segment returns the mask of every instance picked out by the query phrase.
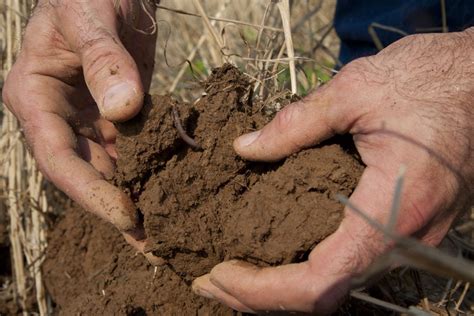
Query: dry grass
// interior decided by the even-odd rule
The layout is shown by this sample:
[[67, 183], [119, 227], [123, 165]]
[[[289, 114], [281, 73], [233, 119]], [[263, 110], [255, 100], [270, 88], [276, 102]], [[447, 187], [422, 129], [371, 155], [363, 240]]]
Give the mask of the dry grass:
[[[335, 5], [335, 0], [280, 1], [277, 6], [270, 0], [221, 0], [168, 1], [164, 0], [157, 12], [158, 47], [152, 92], [161, 93], [171, 92], [182, 99], [191, 102], [199, 98], [202, 92], [200, 82], [210, 73], [211, 69], [226, 61], [235, 64], [253, 80], [255, 96], [266, 99], [285, 88], [303, 94], [331, 78], [334, 66], [340, 64], [337, 58], [339, 43], [333, 29], [332, 21]], [[28, 298], [34, 297], [38, 307], [35, 311], [45, 316], [51, 312], [49, 301], [44, 291], [40, 269], [46, 243], [46, 227], [43, 214], [51, 211], [55, 201], [47, 201], [44, 181], [25, 148], [17, 121], [6, 109], [1, 113], [0, 160], [0, 213], [9, 208], [11, 259], [14, 272], [13, 283], [1, 285], [0, 295], [12, 295], [25, 313], [32, 312], [27, 305]], [[473, 313], [471, 284], [454, 278], [442, 279], [432, 274], [403, 269], [392, 273], [375, 286], [383, 294], [377, 296], [383, 300], [374, 300], [367, 294], [356, 294], [358, 305], [359, 300], [409, 313], [417, 313], [410, 306], [442, 315], [459, 311]], [[0, 46], [2, 53], [3, 74], [0, 78], [0, 87], [11, 66], [20, 43], [21, 31], [28, 16], [33, 0], [4, 0], [0, 7]], [[463, 256], [474, 253], [474, 209], [462, 225], [458, 226], [450, 233], [446, 242], [449, 249]]]
[[[298, 94], [305, 93], [318, 84], [320, 80], [325, 81], [331, 76], [331, 70], [337, 62], [332, 56], [337, 56], [339, 45], [332, 27], [332, 18], [336, 1], [304, 1], [300, 4], [293, 6], [291, 16], [291, 33], [296, 58], [292, 58], [287, 52], [287, 44], [280, 12], [276, 6], [267, 1], [238, 0], [237, 1], [198, 1], [209, 18], [208, 23], [195, 15], [203, 16], [203, 12], [187, 1], [164, 1], [157, 13], [158, 30], [159, 34], [156, 71], [152, 91], [159, 93], [172, 91], [187, 101], [196, 100], [201, 92], [199, 81], [204, 79], [214, 67], [218, 66], [225, 60], [233, 63], [255, 80], [255, 89], [262, 98], [282, 88], [291, 88], [291, 82], [295, 83]], [[288, 64], [295, 62], [295, 78], [292, 82]], [[319, 49], [312, 50], [320, 42]]]
[[[0, 194], [5, 198], [9, 216], [9, 235], [14, 282], [11, 293], [25, 315], [28, 311], [27, 299], [34, 295], [37, 306], [37, 311], [43, 315], [48, 314], [48, 306], [41, 271], [41, 265], [46, 245], [46, 227], [43, 214], [48, 211], [48, 202], [43, 188], [43, 178], [37, 169], [34, 161], [27, 151], [22, 139], [20, 129], [16, 119], [8, 110], [3, 110], [1, 127], [0, 158], [2, 162], [0, 173]], [[33, 3], [27, 0], [6, 0], [1, 8], [2, 21], [2, 83], [14, 60], [15, 52], [20, 48], [21, 34]]]

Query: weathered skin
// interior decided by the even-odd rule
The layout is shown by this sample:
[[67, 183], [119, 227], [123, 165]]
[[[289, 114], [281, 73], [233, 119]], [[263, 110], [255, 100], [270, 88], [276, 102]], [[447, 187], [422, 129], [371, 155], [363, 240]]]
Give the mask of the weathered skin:
[[[387, 223], [398, 171], [403, 164], [407, 169], [403, 190], [401, 208], [396, 229], [399, 234], [417, 237], [427, 245], [437, 245], [441, 240], [460, 211], [472, 204], [474, 176], [473, 142], [474, 138], [474, 28], [461, 33], [420, 35], [406, 37], [383, 50], [375, 56], [357, 60], [349, 64], [326, 86], [280, 112], [272, 122], [260, 131], [238, 138], [234, 144], [235, 149], [242, 157], [252, 160], [276, 160], [337, 134], [349, 132], [353, 135], [358, 151], [367, 166], [357, 188], [350, 198], [351, 202], [382, 223]], [[208, 274], [194, 281], [195, 293], [217, 299], [234, 308], [243, 311], [282, 310], [327, 313], [334, 309], [350, 288], [350, 277], [361, 271], [390, 248], [384, 244], [382, 236], [347, 208], [345, 218], [337, 231], [314, 249], [307, 262], [272, 268], [261, 269], [235, 261], [219, 264]]]
[[[123, 121], [132, 117], [141, 109], [144, 93], [149, 87], [153, 68], [156, 34], [142, 34], [149, 32], [152, 22], [145, 14], [138, 1], [130, 0], [116, 1], [40, 0], [26, 29], [22, 49], [15, 64], [8, 77], [3, 92], [3, 100], [20, 121], [29, 145], [43, 174], [84, 208], [111, 222], [126, 235], [127, 240], [141, 250], [142, 243], [136, 242], [144, 236], [137, 224], [134, 205], [124, 193], [107, 182], [103, 177], [113, 174], [113, 161], [116, 157], [114, 146], [116, 131], [111, 121]], [[147, 4], [147, 8], [153, 14], [155, 8]]]

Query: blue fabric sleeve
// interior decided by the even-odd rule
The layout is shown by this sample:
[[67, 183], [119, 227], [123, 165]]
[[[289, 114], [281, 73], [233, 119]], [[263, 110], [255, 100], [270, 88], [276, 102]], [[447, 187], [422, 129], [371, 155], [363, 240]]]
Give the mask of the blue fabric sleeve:
[[[341, 40], [340, 60], [344, 64], [356, 58], [376, 54], [377, 49], [368, 31], [369, 26], [374, 22], [399, 29], [406, 33], [411, 34], [427, 32], [440, 32], [442, 27], [441, 6], [441, 0], [338, 0], [336, 9], [335, 22], [335, 28]], [[474, 25], [474, 0], [446, 0], [447, 27], [449, 31], [460, 31]], [[379, 29], [375, 29], [384, 47], [401, 38], [402, 35], [392, 32]]]

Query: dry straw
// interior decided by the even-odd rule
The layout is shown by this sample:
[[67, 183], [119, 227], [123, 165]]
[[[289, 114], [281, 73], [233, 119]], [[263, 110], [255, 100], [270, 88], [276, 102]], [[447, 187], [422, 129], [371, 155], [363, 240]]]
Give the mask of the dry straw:
[[[46, 226], [43, 214], [48, 211], [48, 203], [43, 187], [43, 176], [39, 173], [34, 161], [28, 152], [22, 140], [19, 124], [13, 114], [3, 107], [3, 119], [1, 124], [0, 160], [2, 164], [0, 170], [0, 184], [1, 196], [7, 197], [5, 203], [8, 209], [10, 221], [10, 231], [9, 235], [11, 250], [11, 259], [14, 276], [13, 291], [14, 299], [21, 308], [24, 315], [29, 314], [27, 299], [34, 294], [40, 315], [50, 315], [42, 278], [41, 267], [46, 246]], [[6, 0], [2, 8], [5, 45], [3, 60], [3, 81], [12, 67], [16, 53], [19, 49], [21, 41], [22, 30], [34, 4], [31, 0]]]

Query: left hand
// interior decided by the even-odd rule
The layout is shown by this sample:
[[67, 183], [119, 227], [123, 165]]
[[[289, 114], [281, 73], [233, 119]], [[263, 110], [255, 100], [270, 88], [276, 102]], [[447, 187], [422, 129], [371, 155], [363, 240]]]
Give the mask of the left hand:
[[5, 104], [18, 119], [30, 150], [44, 176], [86, 210], [110, 222], [121, 231], [128, 242], [140, 252], [144, 249], [144, 233], [135, 206], [128, 196], [119, 188], [105, 180], [114, 174], [116, 154], [115, 147], [116, 131], [113, 122], [131, 119], [141, 110], [145, 91], [149, 88], [153, 72], [156, 38], [156, 33], [151, 32], [155, 7], [149, 2], [133, 0], [39, 0], [25, 30], [22, 48], [13, 67], [8, 76], [2, 93]]
[[[387, 223], [397, 174], [401, 165], [407, 166], [396, 231], [399, 235], [416, 237], [425, 244], [434, 245], [439, 243], [460, 211], [470, 205], [473, 199], [474, 167], [473, 147], [474, 139], [474, 29], [459, 33], [414, 35], [407, 37], [393, 44], [374, 56], [357, 60], [348, 65], [328, 84], [302, 100], [286, 107], [263, 130], [239, 137], [233, 144], [237, 153], [246, 159], [270, 161], [281, 159], [304, 148], [312, 146], [337, 133], [351, 133], [362, 159], [367, 166], [356, 189], [349, 200], [379, 222]], [[291, 311], [329, 313], [335, 309], [351, 288], [351, 278], [364, 270], [381, 255], [390, 250], [390, 245], [385, 244], [381, 233], [346, 208], [344, 218], [338, 230], [317, 246], [311, 253], [308, 261], [284, 266], [261, 268], [235, 260], [219, 264], [208, 274], [196, 279], [192, 288], [197, 294], [217, 300], [237, 310], [248, 312], [273, 311]]]

